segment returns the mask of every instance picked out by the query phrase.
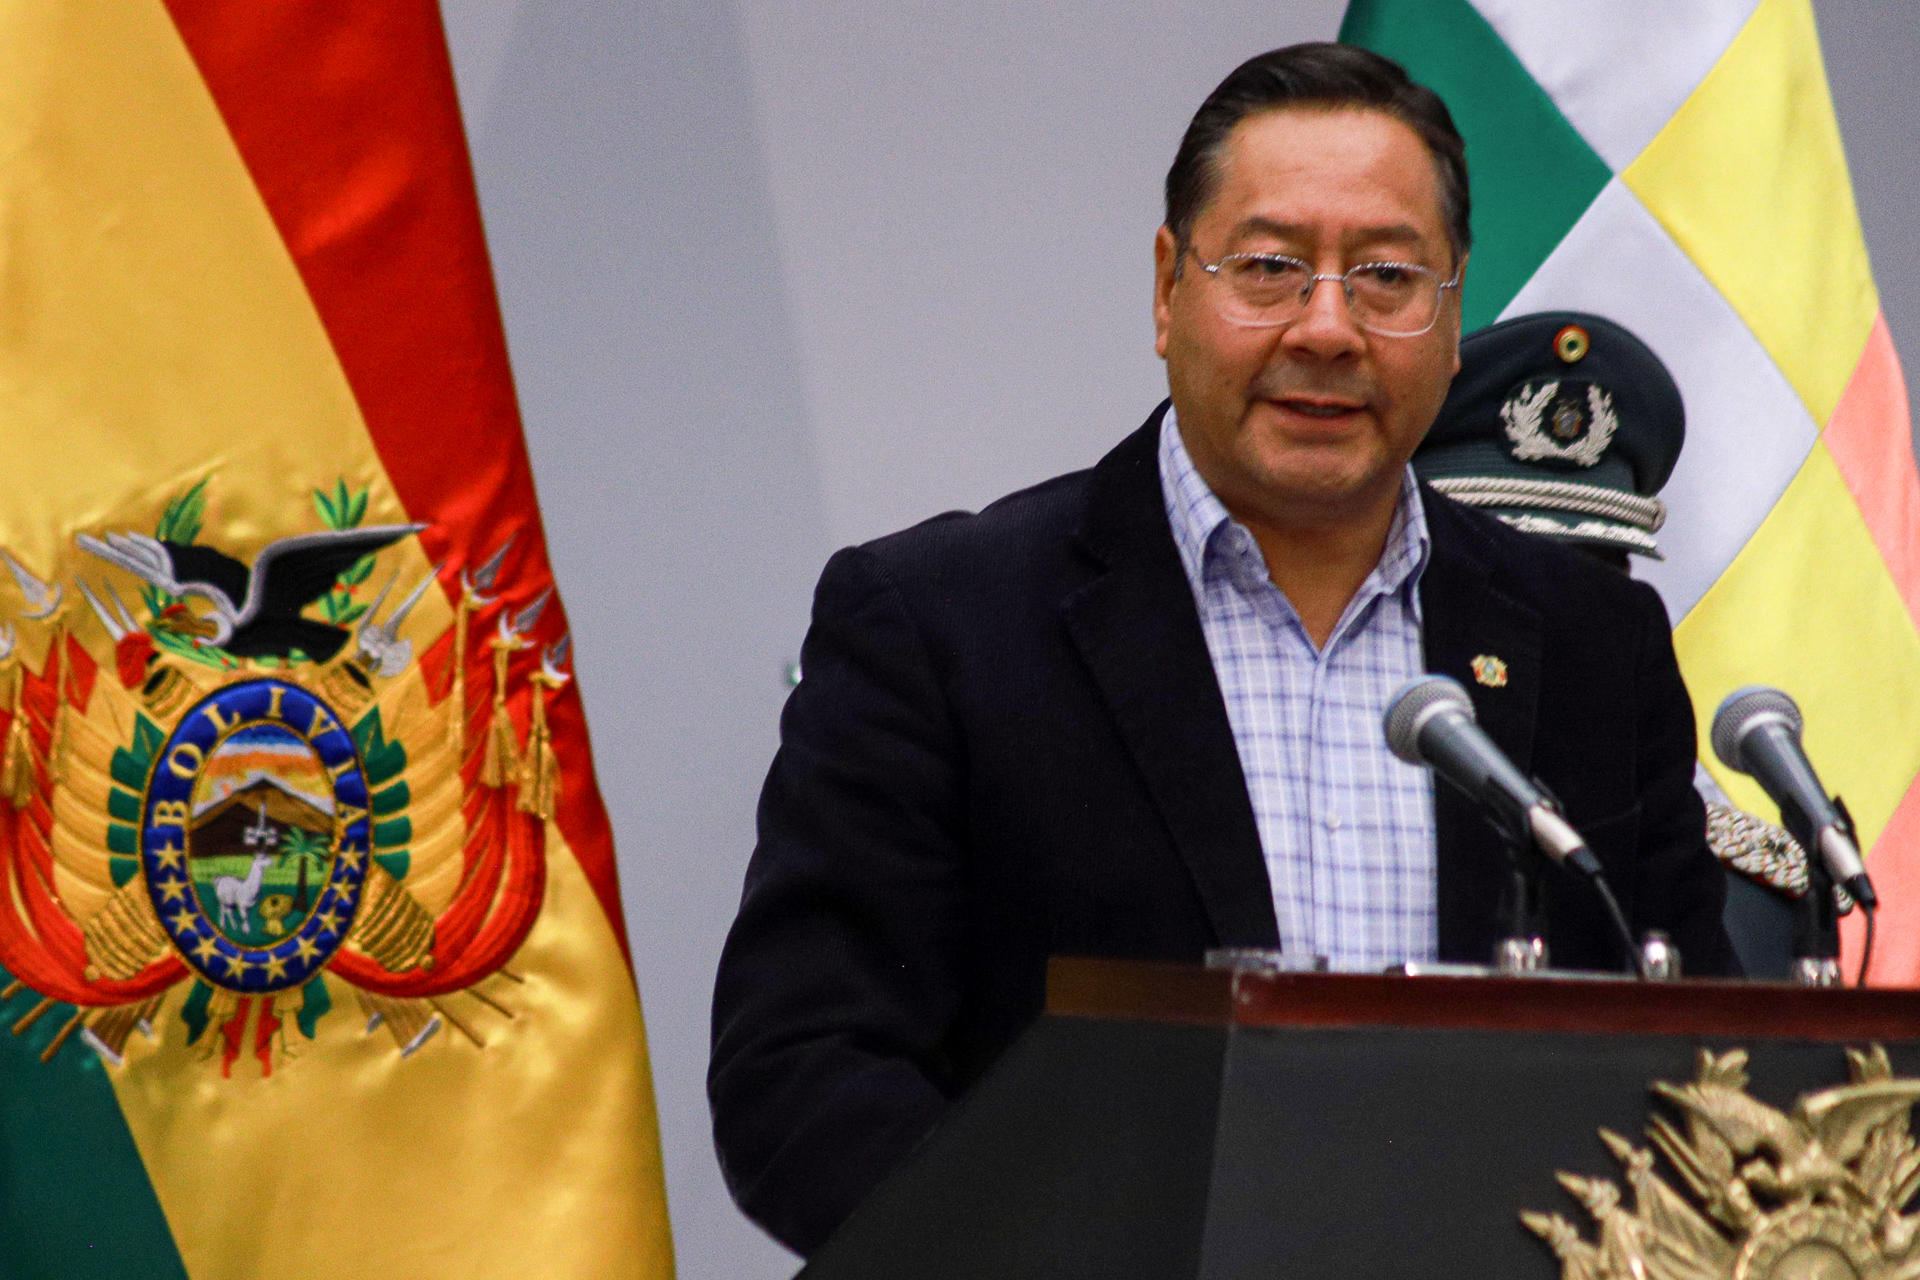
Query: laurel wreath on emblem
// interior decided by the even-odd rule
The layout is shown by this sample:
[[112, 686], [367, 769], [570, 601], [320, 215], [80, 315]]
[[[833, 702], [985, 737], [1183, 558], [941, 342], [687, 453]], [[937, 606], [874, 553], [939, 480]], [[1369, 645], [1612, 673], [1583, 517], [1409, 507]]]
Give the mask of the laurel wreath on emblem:
[[1847, 1051], [1850, 1084], [1801, 1096], [1790, 1112], [1782, 1112], [1748, 1095], [1745, 1050], [1699, 1054], [1696, 1079], [1688, 1084], [1654, 1083], [1654, 1092], [1677, 1109], [1679, 1121], [1656, 1113], [1646, 1129], [1653, 1146], [1665, 1158], [1679, 1187], [1655, 1172], [1655, 1153], [1605, 1129], [1599, 1134], [1624, 1170], [1631, 1208], [1614, 1182], [1561, 1172], [1557, 1179], [1581, 1204], [1597, 1228], [1590, 1242], [1561, 1214], [1521, 1213], [1523, 1223], [1548, 1243], [1561, 1263], [1562, 1280], [1907, 1280], [1920, 1274], [1920, 1214], [1903, 1213], [1920, 1189], [1920, 1152], [1910, 1132], [1910, 1110], [1920, 1098], [1920, 1080], [1895, 1079], [1883, 1047]]
[[1555, 440], [1543, 425], [1545, 411], [1559, 393], [1560, 383], [1556, 380], [1523, 388], [1503, 402], [1500, 415], [1515, 459], [1521, 461], [1551, 460], [1591, 468], [1601, 460], [1618, 428], [1619, 421], [1610, 395], [1599, 386], [1588, 384], [1586, 398], [1591, 420], [1587, 432], [1565, 445]]
[[480, 1047], [483, 1017], [510, 1018], [511, 961], [540, 912], [545, 888], [544, 832], [562, 785], [547, 719], [549, 699], [568, 682], [566, 636], [543, 646], [533, 639], [552, 588], [514, 609], [502, 576], [511, 537], [487, 561], [459, 572], [451, 627], [433, 637], [401, 630], [444, 566], [434, 566], [383, 616], [402, 569], [365, 600], [382, 554], [427, 525], [366, 525], [369, 494], [340, 482], [312, 494], [324, 528], [267, 542], [248, 563], [200, 540], [206, 505], [205, 480], [170, 501], [152, 533], [112, 530], [75, 539], [93, 572], [71, 574], [79, 600], [0, 549], [28, 610], [0, 627], [0, 681], [13, 690], [0, 712], [0, 879], [19, 886], [17, 899], [0, 893], [0, 1002], [31, 992], [40, 999], [10, 1029], [19, 1036], [61, 1004], [72, 1008], [41, 1056], [48, 1060], [75, 1036], [117, 1067], [135, 1030], [149, 1035], [164, 1010], [228, 1073], [246, 1055], [266, 1074], [292, 1048], [291, 1027], [310, 1041], [339, 994], [351, 993], [370, 1032], [383, 1027], [406, 1056], [446, 1024]]

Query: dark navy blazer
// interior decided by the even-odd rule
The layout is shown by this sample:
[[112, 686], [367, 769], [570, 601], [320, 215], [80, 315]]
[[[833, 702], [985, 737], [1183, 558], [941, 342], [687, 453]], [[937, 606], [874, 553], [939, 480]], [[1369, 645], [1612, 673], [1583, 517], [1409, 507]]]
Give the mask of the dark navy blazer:
[[[1212, 946], [1277, 946], [1276, 924], [1254, 816], [1194, 603], [1164, 512], [1155, 445], [1162, 409], [1093, 468], [835, 555], [826, 567], [759, 811], [759, 839], [717, 979], [709, 1092], [724, 1173], [745, 1211], [803, 1255], [819, 1243], [1040, 1011], [1048, 956], [1089, 955], [1196, 961]], [[1550, 786], [1597, 854], [1635, 930], [1665, 928], [1692, 973], [1726, 973], [1734, 964], [1721, 924], [1723, 874], [1705, 844], [1703, 806], [1694, 791], [1695, 723], [1658, 595], [1612, 570], [1423, 489], [1433, 551], [1420, 585], [1426, 665], [1470, 689], [1480, 723], [1522, 768]], [[1496, 836], [1463, 795], [1436, 783], [1439, 948], [1442, 959], [1482, 962], [1491, 954], [1507, 863]], [[1557, 874], [1547, 882], [1548, 938], [1557, 966], [1618, 968], [1624, 956], [1588, 888]], [[1483, 653], [1505, 661], [1504, 687], [1477, 685], [1469, 664]]]

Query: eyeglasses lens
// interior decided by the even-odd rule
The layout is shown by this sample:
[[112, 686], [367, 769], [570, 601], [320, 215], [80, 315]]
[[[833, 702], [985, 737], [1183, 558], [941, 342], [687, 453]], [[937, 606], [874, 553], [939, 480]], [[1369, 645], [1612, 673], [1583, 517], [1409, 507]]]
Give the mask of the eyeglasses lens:
[[1414, 264], [1366, 263], [1351, 268], [1341, 277], [1314, 274], [1306, 263], [1279, 255], [1249, 254], [1228, 256], [1218, 264], [1215, 273], [1229, 286], [1225, 293], [1233, 320], [1253, 326], [1274, 327], [1293, 323], [1306, 308], [1312, 290], [1321, 280], [1341, 285], [1355, 323], [1385, 336], [1416, 335], [1431, 328], [1437, 317], [1442, 285], [1436, 273]]

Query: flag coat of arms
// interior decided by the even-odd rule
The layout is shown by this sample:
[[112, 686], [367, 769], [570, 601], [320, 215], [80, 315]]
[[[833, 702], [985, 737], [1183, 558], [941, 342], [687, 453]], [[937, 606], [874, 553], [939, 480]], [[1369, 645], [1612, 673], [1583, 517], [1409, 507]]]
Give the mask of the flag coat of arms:
[[643, 1026], [626, 950], [609, 827], [594, 781], [566, 623], [548, 566], [438, 13], [426, 0], [357, 5], [133, 0], [62, 6], [7, 0], [0, 5], [0, 579], [0, 1271], [9, 1276], [668, 1276], [672, 1268]]
[[[1685, 399], [1688, 436], [1664, 497], [1663, 561], [1635, 568], [1663, 593], [1705, 744], [1716, 705], [1737, 686], [1766, 683], [1788, 691], [1805, 713], [1805, 745], [1824, 782], [1848, 801], [1883, 905], [1872, 982], [1920, 983], [1920, 705], [1920, 505], [1905, 384], [1876, 293], [1822, 63], [1811, 0], [1593, 0], [1352, 0], [1340, 36], [1393, 57], [1446, 100], [1468, 145], [1475, 243], [1462, 298], [1467, 332], [1508, 315], [1563, 308], [1604, 314], [1639, 334], [1667, 363]], [[1708, 756], [1702, 762], [1737, 805], [1765, 816], [1775, 811], [1756, 784]], [[1847, 948], [1858, 961], [1859, 913], [1847, 920]]]

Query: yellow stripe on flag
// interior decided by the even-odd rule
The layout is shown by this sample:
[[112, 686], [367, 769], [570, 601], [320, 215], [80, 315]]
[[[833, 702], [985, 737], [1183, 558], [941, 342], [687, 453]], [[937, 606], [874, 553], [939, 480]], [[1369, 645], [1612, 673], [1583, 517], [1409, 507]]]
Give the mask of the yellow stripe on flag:
[[[8, 485], [0, 542], [42, 578], [102, 580], [106, 566], [75, 548], [72, 532], [151, 528], [168, 500], [210, 473], [209, 510], [230, 549], [246, 553], [270, 540], [313, 528], [311, 489], [340, 477], [369, 492], [368, 524], [406, 521], [312, 302], [190, 58], [158, 0], [0, 8], [0, 160], [6, 195], [0, 217], [6, 281], [0, 291], [0, 434], [16, 459], [32, 458], [32, 482]], [[419, 645], [447, 630], [452, 610], [435, 588], [421, 600], [406, 629]], [[105, 895], [57, 867], [56, 883], [75, 909], [96, 909]], [[67, 620], [84, 641], [112, 649], [91, 611], [75, 610]], [[430, 572], [416, 542], [396, 546], [407, 582]], [[10, 617], [24, 608], [5, 581], [0, 606]], [[286, 466], [293, 457], [312, 459], [313, 471]]]
[[[0, 540], [42, 577], [101, 579], [104, 567], [72, 546], [76, 529], [149, 529], [167, 501], [209, 473], [207, 517], [222, 549], [247, 558], [269, 539], [315, 529], [312, 490], [340, 478], [370, 490], [367, 524], [406, 520], [311, 299], [186, 48], [159, 0], [103, 0], [79, 5], [0, 4], [0, 427], [32, 478], [9, 487]], [[384, 1029], [374, 1033], [353, 986], [331, 974], [323, 980], [332, 1005], [312, 1038], [282, 1029], [283, 1059], [265, 1076], [249, 1052], [223, 1077], [214, 1027], [190, 1046], [177, 987], [147, 1036], [135, 1034], [109, 1078], [193, 1280], [251, 1277], [666, 1276], [672, 1271], [643, 1031], [629, 973], [610, 923], [556, 826], [546, 824], [546, 904], [505, 976], [436, 1000], [443, 1028], [407, 1057]], [[452, 626], [445, 595], [432, 589], [403, 630], [421, 649]], [[68, 616], [91, 649], [113, 648], [89, 609]], [[431, 570], [410, 538], [398, 582], [417, 582]], [[18, 610], [16, 588], [0, 579], [0, 613]]]
[[[7, 200], [0, 207], [0, 250], [6, 266], [0, 292], [0, 426], [16, 460], [32, 458], [32, 482], [8, 486], [4, 536], [7, 546], [43, 578], [63, 568], [98, 578], [102, 565], [78, 553], [60, 531], [128, 524], [130, 495], [145, 497], [135, 512], [149, 530], [167, 499], [213, 470], [209, 510], [228, 540], [246, 547], [312, 528], [311, 487], [339, 476], [370, 489], [368, 524], [405, 520], [364, 427], [348, 384], [300, 278], [187, 51], [159, 0], [106, 0], [82, 5], [0, 6], [0, 166]], [[424, 600], [414, 621], [426, 637], [445, 631], [452, 613], [437, 590]], [[287, 467], [288, 457], [312, 458], [325, 477]], [[409, 581], [428, 569], [415, 551]]]
[[1817, 423], [1829, 420], [1864, 347], [1878, 304], [1823, 67], [1809, 0], [1765, 0], [1710, 73], [1645, 151], [1621, 176], [1740, 313], [1793, 383]]
[[[1804, 713], [1806, 749], [1824, 778], [1845, 779], [1844, 796], [1857, 822], [1863, 848], [1872, 846], [1920, 769], [1920, 741], [1906, 729], [1920, 721], [1920, 640], [1825, 443], [1819, 444], [1743, 552], [1675, 630], [1676, 645], [1704, 736], [1720, 700], [1735, 687], [1754, 683], [1778, 686], [1795, 698]], [[1727, 771], [1707, 752], [1709, 767], [1735, 803], [1755, 813], [1771, 814], [1774, 808], [1750, 778]], [[1822, 584], [1816, 598], [1805, 589], [1809, 583]]]
[[532, 1277], [664, 1277], [673, 1274], [664, 1200], [618, 1192], [659, 1182], [659, 1154], [638, 1002], [604, 997], [624, 977], [611, 928], [556, 826], [549, 823], [547, 900], [533, 931], [509, 967], [526, 981], [487, 984], [516, 1014], [506, 1023], [463, 994], [445, 999], [449, 1010], [478, 1029], [487, 1045], [477, 1049], [449, 1025], [409, 1057], [400, 1057], [385, 1030], [370, 1034], [351, 985], [327, 978], [334, 1009], [283, 1067], [269, 1078], [222, 1078], [176, 1016], [163, 1019], [161, 1046], [135, 1036], [115, 1086], [192, 1280], [413, 1279], [426, 1275], [492, 1280]]

